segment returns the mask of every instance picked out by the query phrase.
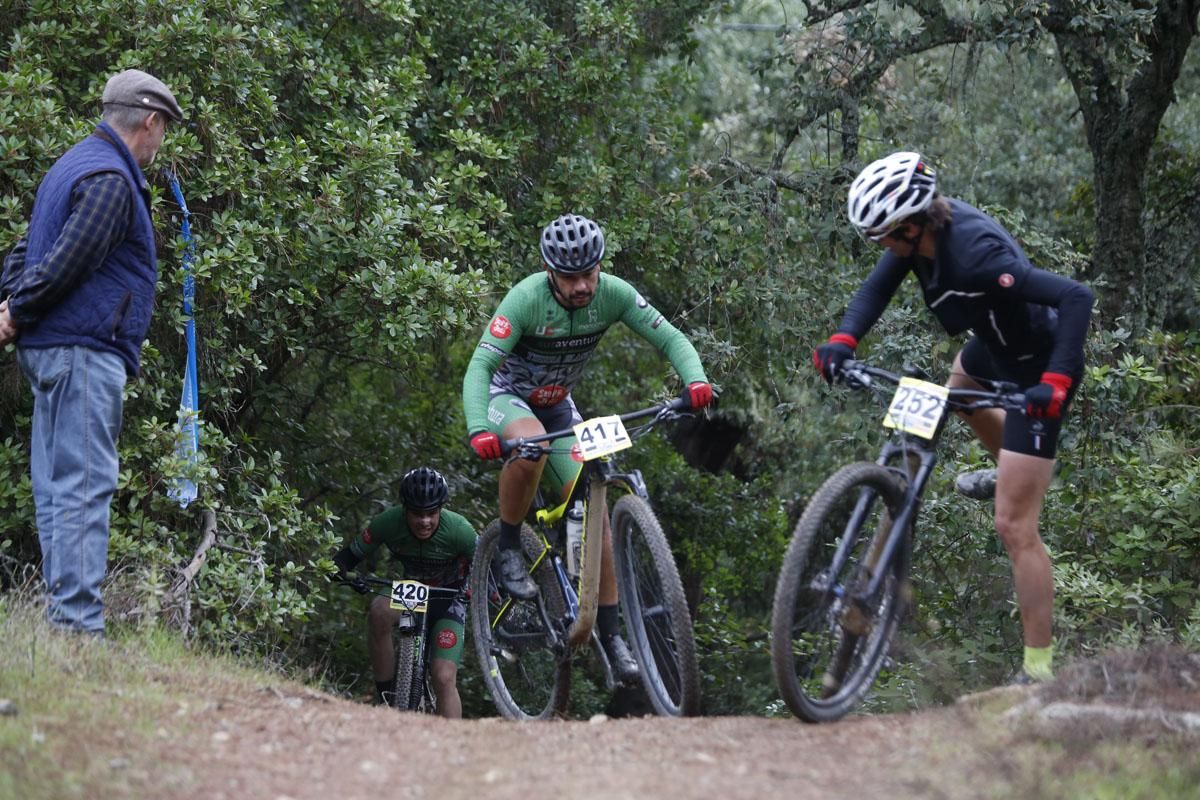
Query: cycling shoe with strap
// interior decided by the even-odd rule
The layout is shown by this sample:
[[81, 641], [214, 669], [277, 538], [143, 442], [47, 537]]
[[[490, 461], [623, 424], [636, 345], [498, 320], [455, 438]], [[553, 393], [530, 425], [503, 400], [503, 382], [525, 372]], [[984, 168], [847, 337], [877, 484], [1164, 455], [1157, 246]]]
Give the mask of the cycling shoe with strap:
[[513, 597], [523, 600], [533, 599], [537, 593], [537, 588], [527, 569], [523, 553], [517, 548], [502, 548], [497, 549], [493, 564], [497, 580], [503, 590]]
[[954, 488], [960, 494], [971, 499], [982, 500], [987, 500], [995, 498], [996, 480], [996, 469], [984, 469], [963, 473], [957, 476]]
[[630, 682], [636, 680], [640, 674], [640, 670], [636, 661], [623, 638], [618, 633], [601, 638], [601, 643], [615, 675], [622, 682]]

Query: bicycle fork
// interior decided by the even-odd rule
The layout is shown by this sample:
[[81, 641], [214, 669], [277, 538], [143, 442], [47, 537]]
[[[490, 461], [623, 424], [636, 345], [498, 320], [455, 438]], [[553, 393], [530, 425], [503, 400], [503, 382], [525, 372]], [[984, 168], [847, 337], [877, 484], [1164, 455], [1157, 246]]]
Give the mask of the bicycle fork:
[[[876, 610], [870, 600], [878, 596], [894, 559], [916, 514], [920, 498], [933, 466], [932, 454], [921, 452], [918, 463], [909, 464], [905, 453], [900, 454], [906, 459], [908, 483], [899, 515], [894, 518], [886, 510], [862, 560], [862, 573], [851, 575], [846, 585], [832, 584], [825, 588], [839, 598], [839, 607], [834, 620], [843, 633], [835, 653], [822, 677], [822, 694], [826, 699], [836, 694], [861, 640], [872, 632], [877, 622]], [[831, 582], [847, 562], [873, 504], [881, 499], [873, 489], [864, 486], [847, 524], [827, 576]], [[879, 462], [884, 465], [896, 455], [896, 450], [886, 448]]]

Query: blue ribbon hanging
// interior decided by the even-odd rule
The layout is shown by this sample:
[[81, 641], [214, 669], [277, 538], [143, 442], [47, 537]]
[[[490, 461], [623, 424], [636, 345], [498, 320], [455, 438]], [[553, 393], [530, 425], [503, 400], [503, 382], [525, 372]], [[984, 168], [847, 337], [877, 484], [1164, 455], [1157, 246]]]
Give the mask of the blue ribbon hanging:
[[[197, 463], [199, 450], [198, 414], [199, 410], [195, 322], [193, 310], [195, 283], [193, 268], [195, 257], [195, 245], [190, 228], [190, 216], [176, 176], [169, 172], [170, 185], [182, 214], [181, 234], [185, 244], [182, 262], [184, 270], [183, 295], [183, 311], [186, 321], [186, 336], [187, 352], [177, 430], [176, 453], [190, 465]], [[175, 500], [184, 508], [198, 496], [197, 485], [190, 479], [180, 475], [170, 480], [168, 496]]]

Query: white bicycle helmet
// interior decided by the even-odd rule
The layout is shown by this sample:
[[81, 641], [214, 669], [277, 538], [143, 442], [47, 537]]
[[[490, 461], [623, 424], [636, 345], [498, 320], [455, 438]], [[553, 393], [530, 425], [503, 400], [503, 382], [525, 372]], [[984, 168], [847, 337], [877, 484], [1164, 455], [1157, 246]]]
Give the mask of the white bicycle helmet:
[[937, 191], [936, 172], [922, 160], [920, 154], [913, 152], [897, 152], [869, 164], [851, 184], [848, 201], [849, 221], [867, 237], [876, 241], [905, 219], [926, 210], [930, 205]]

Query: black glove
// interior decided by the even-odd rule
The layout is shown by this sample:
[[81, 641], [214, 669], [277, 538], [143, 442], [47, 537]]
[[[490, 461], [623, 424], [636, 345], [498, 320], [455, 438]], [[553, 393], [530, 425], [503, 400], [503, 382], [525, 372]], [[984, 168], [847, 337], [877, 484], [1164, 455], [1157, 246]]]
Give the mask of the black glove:
[[1058, 373], [1044, 372], [1040, 383], [1025, 390], [1027, 405], [1026, 413], [1030, 418], [1060, 419], [1064, 413], [1068, 395], [1073, 382], [1070, 376]]
[[349, 546], [345, 546], [334, 555], [332, 560], [338, 569], [340, 575], [344, 577], [348, 573], [356, 567], [360, 560], [353, 552]]
[[337, 580], [348, 585], [352, 589], [360, 594], [365, 594], [370, 591], [369, 587], [358, 574], [352, 574], [352, 570], [356, 567], [360, 560], [351, 550], [348, 545], [337, 552], [332, 559], [338, 570]]
[[843, 363], [853, 357], [858, 342], [853, 336], [843, 333], [834, 333], [827, 342], [816, 347], [813, 352], [813, 365], [827, 382], [832, 382], [840, 370]]

